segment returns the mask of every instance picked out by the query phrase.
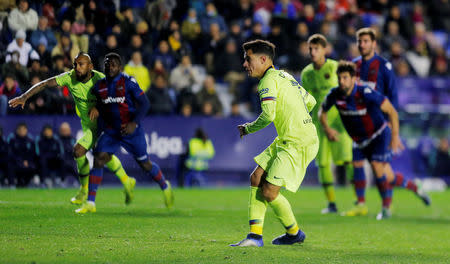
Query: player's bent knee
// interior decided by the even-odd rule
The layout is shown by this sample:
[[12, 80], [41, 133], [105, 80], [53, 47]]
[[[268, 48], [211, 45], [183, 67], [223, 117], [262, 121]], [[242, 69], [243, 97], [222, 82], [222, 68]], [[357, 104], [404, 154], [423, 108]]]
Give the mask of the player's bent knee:
[[80, 145], [79, 146], [78, 144], [74, 146], [73, 150], [73, 154], [74, 158], [79, 158], [85, 155], [86, 155], [87, 151], [87, 150]]
[[262, 190], [262, 195], [266, 201], [270, 202], [274, 200], [278, 195], [278, 192], [274, 190], [269, 188], [265, 185], [263, 185]]
[[95, 154], [94, 163], [94, 167], [99, 168], [103, 167], [108, 162], [111, 160], [111, 155], [105, 152], [102, 152]]

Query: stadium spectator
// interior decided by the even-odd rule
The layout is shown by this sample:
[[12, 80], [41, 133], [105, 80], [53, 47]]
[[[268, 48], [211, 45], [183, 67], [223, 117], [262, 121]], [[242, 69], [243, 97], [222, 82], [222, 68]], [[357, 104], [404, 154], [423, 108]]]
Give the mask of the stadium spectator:
[[156, 60], [160, 60], [164, 66], [164, 68], [168, 71], [172, 70], [176, 65], [176, 62], [174, 57], [170, 50], [169, 43], [165, 40], [161, 40], [159, 43], [158, 48], [154, 51], [152, 60], [153, 64]]
[[229, 84], [229, 91], [237, 96], [238, 93], [238, 85], [243, 82], [246, 76], [244, 72], [242, 72], [241, 58], [239, 55], [237, 47], [235, 41], [230, 38], [226, 43], [224, 52], [218, 54], [217, 58], [215, 60], [215, 77], [222, 79]]
[[3, 129], [4, 128], [0, 127], [0, 186], [4, 185], [8, 186], [12, 181], [9, 174], [8, 167], [10, 162], [9, 158], [10, 158], [9, 150], [9, 146], [3, 134]]
[[289, 41], [288, 37], [284, 31], [281, 27], [281, 25], [277, 23], [273, 23], [271, 27], [271, 31], [267, 37], [267, 40], [274, 44], [276, 47], [277, 60], [274, 62], [281, 67], [285, 66], [286, 65], [288, 60], [289, 46]]
[[87, 24], [91, 23], [95, 25], [98, 32], [105, 32], [107, 26], [111, 25], [114, 20], [116, 19], [114, 15], [116, 12], [116, 7], [111, 0], [105, 1], [99, 1], [89, 0], [87, 4], [84, 4], [84, 16], [86, 20]]
[[242, 118], [242, 114], [240, 108], [240, 106], [237, 100], [233, 100], [231, 104], [231, 106], [230, 117], [237, 118]]
[[20, 54], [19, 59], [20, 64], [27, 67], [29, 59], [32, 58], [39, 59], [39, 56], [37, 52], [32, 48], [31, 44], [25, 41], [26, 37], [26, 33], [22, 30], [18, 30], [15, 35], [15, 39], [8, 45], [7, 50], [8, 54], [5, 61], [7, 62], [11, 60], [11, 55], [13, 51], [19, 51]]
[[169, 80], [170, 86], [174, 88], [177, 93], [179, 93], [185, 89], [192, 90], [192, 86], [200, 84], [199, 76], [200, 77], [199, 73], [196, 68], [192, 65], [190, 55], [184, 55], [181, 57], [181, 61], [170, 73], [170, 78]]
[[201, 33], [201, 28], [200, 24], [198, 20], [197, 14], [195, 9], [191, 8], [192, 9], [189, 9], [187, 18], [182, 22], [181, 31], [182, 35], [189, 41], [191, 42], [191, 44], [196, 40], [198, 39]]
[[150, 80], [154, 80], [155, 79], [157, 75], [163, 75], [167, 80], [169, 76], [169, 73], [165, 68], [161, 60], [159, 59], [157, 59], [153, 62], [152, 67], [150, 70]]
[[87, 52], [88, 50], [89, 44], [89, 40], [87, 36], [85, 35], [79, 35], [72, 33], [72, 22], [68, 19], [64, 19], [61, 23], [60, 31], [58, 35], [57, 36], [58, 44], [62, 43], [61, 42], [61, 38], [62, 36], [66, 36], [70, 38], [71, 42], [74, 46], [76, 46], [82, 51]]
[[75, 162], [73, 158], [73, 147], [76, 143], [76, 140], [72, 134], [71, 128], [68, 122], [62, 122], [59, 128], [59, 132], [58, 136], [61, 142], [63, 152], [61, 158], [62, 173], [61, 178], [63, 179], [67, 179], [67, 175], [72, 177], [77, 178], [77, 173], [76, 166]]
[[446, 0], [433, 0], [429, 2], [427, 2], [427, 6], [428, 10], [431, 20], [432, 26], [434, 30], [441, 30], [445, 32], [450, 32], [450, 1]]
[[38, 173], [40, 177], [40, 182], [45, 183], [46, 186], [50, 188], [54, 185], [61, 186], [63, 174], [62, 169], [62, 160], [63, 150], [61, 142], [53, 133], [53, 128], [48, 124], [42, 127], [41, 134], [35, 138], [36, 146], [36, 151], [37, 157], [39, 161], [39, 166]]
[[291, 54], [296, 52], [297, 48], [300, 43], [305, 42], [307, 41], [310, 35], [308, 27], [306, 23], [304, 22], [301, 22], [297, 23], [293, 36], [293, 45], [290, 45], [290, 52]]
[[298, 18], [298, 13], [302, 7], [300, 2], [299, 4], [299, 2], [294, 3], [294, 1], [288, 0], [278, 0], [275, 5], [272, 12], [273, 16], [290, 20], [294, 20]]
[[42, 66], [45, 70], [50, 71], [52, 67], [52, 59], [50, 51], [47, 48], [47, 43], [45, 38], [41, 38], [39, 42], [39, 44], [36, 51], [37, 51]]
[[20, 30], [27, 31], [35, 30], [38, 25], [38, 17], [37, 12], [29, 7], [29, 0], [18, 0], [18, 7], [12, 9], [8, 16], [8, 24], [10, 29], [14, 32], [16, 32]]
[[205, 51], [206, 49], [205, 60], [205, 66], [207, 70], [208, 74], [214, 72], [214, 62], [217, 57], [219, 53], [223, 52], [224, 43], [226, 34], [220, 30], [219, 24], [215, 23], [210, 24], [209, 33], [205, 38], [206, 38], [206, 46]]
[[5, 76], [9, 75], [14, 76], [17, 81], [18, 81], [19, 85], [23, 87], [29, 84], [29, 74], [28, 69], [19, 62], [20, 60], [20, 55], [19, 51], [15, 50], [16, 51], [13, 51], [11, 55], [11, 59], [9, 62], [5, 63], [1, 66], [1, 76], [5, 77]]
[[[41, 64], [40, 60], [34, 59], [33, 59], [29, 61], [30, 66], [28, 70], [29, 72], [30, 79], [35, 76], [37, 76], [42, 80], [47, 78], [48, 74], [48, 70], [45, 68], [41, 66]], [[25, 85], [22, 85], [22, 87], [25, 87]]]
[[184, 117], [188, 117], [192, 116], [193, 112], [193, 108], [191, 104], [187, 103], [183, 103], [181, 106], [180, 114]]
[[390, 22], [395, 22], [398, 26], [399, 34], [403, 37], [407, 39], [411, 38], [412, 30], [411, 23], [401, 15], [401, 11], [399, 6], [398, 5], [394, 5], [390, 8], [389, 13], [389, 15], [388, 15], [384, 24], [384, 27], [383, 32], [388, 34], [389, 30], [389, 26]]
[[435, 50], [435, 55], [433, 56], [431, 70], [430, 75], [433, 76], [447, 77], [450, 73], [449, 68], [449, 59], [446, 57], [444, 49], [440, 47]]
[[215, 88], [215, 80], [213, 76], [209, 75], [204, 79], [203, 88], [198, 92], [197, 97], [198, 102], [201, 107], [203, 114], [210, 115], [219, 116], [223, 114], [223, 109], [221, 101], [220, 101]]
[[9, 168], [9, 172], [15, 180], [16, 183], [9, 183], [12, 185], [17, 183], [17, 187], [26, 187], [29, 183], [31, 179], [37, 172], [36, 159], [35, 144], [32, 137], [28, 133], [28, 129], [26, 123], [19, 123], [16, 127], [15, 133], [10, 134], [8, 138], [8, 144], [10, 149], [10, 153], [12, 153], [11, 160]]
[[131, 76], [133, 76], [143, 91], [146, 92], [150, 86], [151, 82], [150, 75], [148, 70], [146, 66], [145, 67], [142, 60], [142, 56], [140, 51], [134, 51], [131, 56], [131, 60], [126, 64], [124, 68], [124, 72]]
[[434, 154], [431, 159], [433, 174], [435, 176], [450, 176], [450, 152], [449, 143], [448, 139], [443, 137], [439, 141], [439, 143], [436, 149]]
[[402, 37], [399, 32], [399, 26], [397, 22], [395, 21], [390, 21], [388, 25], [387, 26], [387, 31], [385, 35], [383, 37], [381, 42], [383, 49], [389, 49], [394, 42], [398, 42], [401, 46], [402, 47], [406, 49], [408, 47], [408, 43], [405, 38]]
[[188, 144], [187, 151], [187, 158], [185, 162], [186, 171], [184, 177], [184, 185], [189, 187], [194, 186], [204, 186], [206, 182], [206, 177], [205, 173], [208, 169], [208, 162], [213, 158], [215, 154], [215, 150], [212, 141], [208, 137], [205, 131], [201, 128], [197, 128], [194, 137], [190, 139]]
[[233, 21], [232, 23], [231, 21], [230, 31], [228, 35], [227, 36], [228, 39], [233, 39], [238, 47], [240, 48], [244, 42], [245, 39], [244, 38], [241, 26], [238, 21]]
[[86, 34], [88, 38], [88, 52], [90, 55], [94, 64], [95, 68], [98, 68], [99, 64], [99, 59], [102, 53], [102, 49], [104, 48], [105, 44], [104, 40], [98, 32], [97, 27], [94, 23], [90, 22], [89, 21], [86, 25]]
[[176, 0], [158, 0], [154, 1], [148, 1], [144, 13], [144, 17], [147, 22], [151, 28], [155, 29], [156, 31], [160, 31], [168, 26], [170, 20], [172, 15], [172, 11], [175, 7], [177, 5]]
[[310, 4], [306, 4], [304, 7], [303, 14], [300, 18], [300, 22], [301, 21], [305, 22], [308, 27], [310, 33], [311, 32], [318, 32], [321, 21], [318, 19], [315, 13], [314, 7]]
[[289, 56], [288, 62], [287, 69], [293, 72], [295, 75], [299, 75], [302, 69], [308, 65], [309, 61], [309, 50], [308, 45], [306, 41], [303, 41], [298, 44], [297, 48], [294, 53]]
[[223, 17], [219, 14], [218, 13], [214, 3], [210, 2], [209, 1], [206, 5], [206, 14], [201, 17], [200, 22], [201, 27], [202, 31], [207, 32], [212, 24], [217, 24], [219, 27], [221, 32], [228, 32], [228, 28]]
[[261, 22], [255, 21], [254, 22], [251, 27], [251, 31], [249, 35], [248, 36], [245, 41], [248, 41], [258, 39], [264, 39], [265, 37], [263, 34], [263, 26]]
[[423, 78], [428, 76], [430, 71], [431, 65], [431, 58], [430, 60], [427, 44], [425, 41], [419, 41], [414, 45], [412, 50], [408, 50], [405, 55], [406, 58], [408, 62], [412, 67], [414, 71], [417, 75], [418, 76]]
[[64, 64], [65, 67], [70, 68], [74, 59], [80, 51], [80, 49], [76, 43], [72, 42], [70, 35], [66, 33], [63, 33], [60, 37], [58, 43], [53, 49], [51, 53], [52, 58], [53, 57], [57, 55], [61, 55], [63, 56]]
[[105, 46], [101, 51], [101, 59], [99, 59], [99, 65], [97, 66], [101, 67], [104, 60], [104, 56], [109, 53], [114, 52], [121, 54], [123, 54], [122, 49], [119, 45], [118, 38], [116, 34], [117, 33], [111, 33], [107, 35], [106, 39]]
[[157, 75], [155, 78], [151, 87], [146, 93], [149, 100], [150, 104], [149, 114], [154, 115], [166, 115], [174, 113], [176, 103], [173, 100], [170, 94], [169, 88], [167, 84], [167, 81], [163, 75]]
[[407, 61], [404, 59], [400, 59], [397, 63], [394, 69], [398, 77], [410, 77], [411, 75], [411, 68]]
[[130, 45], [126, 49], [124, 52], [127, 59], [129, 60], [134, 52], [139, 51], [141, 54], [142, 59], [142, 63], [145, 65], [149, 65], [151, 60], [151, 56], [148, 44], [144, 45], [144, 42], [140, 34], [133, 34], [131, 37]]
[[51, 28], [48, 27], [48, 19], [44, 16], [40, 16], [38, 24], [38, 28], [31, 33], [30, 42], [33, 47], [33, 48], [37, 50], [43, 38], [46, 42], [46, 47], [48, 50], [52, 50], [57, 43], [57, 41], [54, 33]]
[[3, 84], [0, 87], [0, 116], [4, 116], [8, 113], [9, 114], [18, 112], [19, 109], [15, 108], [8, 108], [7, 104], [7, 100], [8, 101], [13, 98], [20, 95], [22, 93], [18, 83], [15, 78], [14, 76], [8, 75], [6, 76], [5, 76]]
[[50, 73], [50, 75], [54, 76], [67, 71], [70, 69], [64, 65], [64, 57], [61, 55], [56, 55], [51, 57], [52, 59], [52, 67]]
[[181, 34], [179, 30], [174, 30], [168, 37], [168, 41], [170, 48], [170, 49], [174, 55], [176, 61], [179, 61], [184, 54], [188, 54], [192, 53], [190, 44], [183, 39]]

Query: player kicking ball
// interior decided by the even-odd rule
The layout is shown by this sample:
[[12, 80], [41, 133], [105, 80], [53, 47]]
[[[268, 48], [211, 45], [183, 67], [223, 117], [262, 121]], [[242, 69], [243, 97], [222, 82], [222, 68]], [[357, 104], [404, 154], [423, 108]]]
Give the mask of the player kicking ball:
[[98, 117], [100, 126], [102, 131], [94, 151], [94, 166], [89, 175], [89, 189], [87, 202], [83, 203], [82, 207], [74, 212], [81, 214], [92, 212], [96, 212], [95, 200], [97, 190], [103, 178], [103, 166], [111, 160], [113, 154], [118, 151], [121, 146], [125, 148], [128, 153], [132, 154], [137, 162], [149, 177], [158, 183], [163, 193], [166, 207], [170, 208], [173, 206], [174, 198], [170, 182], [165, 179], [158, 164], [150, 161], [147, 151], [147, 145], [143, 129], [140, 123], [141, 119], [145, 116], [149, 109], [149, 102], [143, 91], [140, 88], [135, 79], [121, 72], [122, 68], [122, 64], [120, 55], [114, 53], [110, 53], [105, 56], [104, 64], [106, 77], [98, 81], [92, 90], [92, 94], [97, 98], [97, 105], [90, 110], [90, 117], [92, 120]]
[[[86, 154], [94, 145], [98, 137], [97, 122], [89, 119], [89, 109], [96, 104], [96, 98], [92, 95], [91, 90], [97, 81], [104, 78], [104, 74], [93, 69], [93, 65], [90, 57], [87, 53], [81, 52], [75, 58], [73, 64], [73, 69], [69, 71], [53, 77], [49, 78], [34, 85], [25, 93], [18, 97], [12, 99], [8, 102], [10, 107], [24, 106], [28, 99], [47, 88], [56, 86], [67, 87], [71, 93], [75, 103], [77, 114], [80, 118], [83, 135], [76, 143], [73, 149], [73, 154], [76, 161], [80, 184], [80, 189], [76, 196], [71, 199], [71, 204], [81, 204], [87, 199], [88, 193], [89, 173], [90, 169]], [[134, 188], [136, 181], [134, 178], [128, 176], [124, 170], [120, 161], [116, 156], [113, 156], [106, 164], [107, 168], [117, 176], [124, 186], [125, 198], [125, 203], [129, 204], [132, 200], [134, 196]]]
[[[432, 201], [420, 186], [411, 181], [396, 177], [389, 165], [392, 154], [400, 151], [404, 148], [399, 136], [399, 122], [397, 112], [387, 97], [376, 91], [366, 86], [356, 85], [356, 66], [353, 62], [340, 61], [337, 70], [339, 86], [332, 89], [323, 102], [319, 115], [320, 121], [330, 141], [336, 141], [338, 137], [338, 132], [330, 127], [327, 120], [327, 113], [332, 106], [336, 106], [347, 131], [354, 142], [353, 149], [353, 161], [356, 193], [359, 198], [364, 191], [365, 186], [359, 183], [356, 179], [364, 178], [363, 171], [364, 159], [368, 159], [376, 177], [376, 184], [382, 199], [382, 210], [377, 216], [378, 220], [385, 219], [391, 217], [390, 205], [392, 200], [393, 186], [401, 186], [412, 190], [428, 206]], [[358, 205], [362, 209], [366, 208], [364, 215], [368, 213], [363, 200], [358, 199]], [[386, 114], [389, 119], [390, 126], [385, 118]]]
[[275, 47], [271, 42], [259, 40], [244, 43], [244, 67], [250, 76], [259, 79], [258, 90], [261, 102], [262, 114], [253, 122], [237, 126], [241, 137], [259, 130], [274, 122], [278, 135], [270, 146], [259, 155], [255, 157], [255, 161], [258, 165], [249, 178], [251, 183], [249, 207], [249, 219], [250, 231], [246, 238], [230, 246], [239, 247], [255, 246], [259, 247], [263, 246], [263, 224], [267, 206], [271, 207], [285, 229], [286, 233], [274, 239], [271, 244], [278, 245], [288, 245], [304, 242], [306, 236], [304, 232], [300, 230], [288, 200], [280, 192], [281, 186], [292, 192], [297, 191], [303, 179], [308, 165], [316, 156], [319, 144], [316, 129], [309, 114], [316, 103], [315, 99], [305, 91], [291, 75], [283, 71], [274, 69], [273, 64]]

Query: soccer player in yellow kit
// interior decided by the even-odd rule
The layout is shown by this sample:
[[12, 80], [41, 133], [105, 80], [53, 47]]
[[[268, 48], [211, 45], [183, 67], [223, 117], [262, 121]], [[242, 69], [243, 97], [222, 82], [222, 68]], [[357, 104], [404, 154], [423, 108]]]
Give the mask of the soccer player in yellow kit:
[[316, 129], [309, 114], [316, 103], [315, 99], [305, 91], [291, 75], [281, 70], [276, 70], [273, 66], [273, 62], [275, 47], [272, 43], [262, 40], [254, 40], [243, 44], [245, 61], [243, 65], [250, 77], [259, 78], [258, 91], [261, 102], [262, 112], [255, 121], [237, 126], [241, 137], [248, 134], [256, 132], [273, 122], [278, 135], [270, 146], [255, 158], [257, 166], [250, 176], [251, 186], [249, 209], [249, 217], [250, 231], [246, 238], [232, 246], [263, 246], [262, 232], [265, 213], [268, 204], [272, 208], [286, 230], [286, 233], [274, 239], [271, 244], [280, 245], [286, 245], [303, 242], [306, 236], [299, 228], [288, 200], [280, 192], [281, 186], [292, 192], [297, 191], [303, 179], [308, 165], [316, 156], [319, 143]]
[[[345, 173], [348, 179], [352, 179], [353, 174], [352, 157], [352, 142], [343, 125], [336, 107], [332, 107], [328, 113], [328, 124], [340, 133], [338, 141], [329, 141], [319, 121], [318, 114], [318, 107], [314, 107], [311, 114], [313, 122], [316, 126], [319, 138], [320, 144], [316, 162], [318, 169], [319, 180], [323, 187], [328, 201], [328, 206], [322, 210], [322, 214], [333, 213], [337, 213], [336, 198], [334, 186], [334, 178], [331, 169], [331, 161], [340, 167], [345, 167]], [[338, 80], [336, 72], [338, 64], [336, 61], [326, 58], [326, 54], [327, 40], [322, 34], [314, 34], [308, 39], [309, 51], [311, 57], [312, 63], [306, 66], [301, 73], [301, 79], [302, 85], [316, 100], [318, 105], [321, 105], [324, 99], [330, 90], [338, 85]]]
[[[83, 135], [76, 143], [73, 150], [73, 154], [76, 161], [81, 186], [77, 195], [71, 199], [71, 204], [82, 204], [86, 199], [88, 194], [89, 174], [90, 169], [86, 154], [94, 145], [97, 139], [97, 121], [92, 121], [89, 117], [89, 111], [96, 103], [96, 97], [91, 94], [91, 90], [97, 81], [105, 77], [104, 74], [93, 69], [93, 65], [90, 56], [86, 53], [81, 52], [74, 60], [74, 68], [69, 71], [42, 81], [34, 85], [25, 93], [18, 97], [11, 99], [9, 102], [10, 107], [24, 106], [28, 99], [48, 87], [61, 86], [66, 86], [70, 91], [74, 100], [77, 114], [80, 118]], [[133, 191], [136, 182], [134, 178], [128, 176], [124, 170], [121, 163], [117, 157], [113, 156], [111, 160], [106, 165], [108, 169], [115, 173], [125, 187], [125, 203], [130, 203], [133, 198]]]

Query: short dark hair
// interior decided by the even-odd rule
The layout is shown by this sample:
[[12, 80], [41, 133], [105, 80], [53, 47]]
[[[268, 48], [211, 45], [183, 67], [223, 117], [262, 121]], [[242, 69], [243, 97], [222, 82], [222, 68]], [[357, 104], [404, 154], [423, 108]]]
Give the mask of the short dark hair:
[[49, 124], [45, 124], [42, 128], [42, 132], [46, 130], [47, 129], [49, 129], [53, 131], [53, 127]]
[[122, 60], [120, 55], [114, 52], [110, 52], [112, 53], [109, 53], [105, 55], [105, 59], [112, 59], [117, 61], [120, 66], [122, 65]]
[[254, 54], [255, 53], [259, 53], [267, 55], [272, 60], [274, 59], [275, 55], [275, 45], [271, 42], [259, 39], [255, 39], [257, 40], [248, 41], [242, 45], [244, 51], [247, 52], [248, 50], [252, 50]]
[[26, 123], [22, 121], [23, 122], [19, 122], [16, 127], [16, 130], [21, 127], [23, 127], [27, 128], [27, 124]]
[[325, 48], [327, 45], [327, 40], [324, 35], [320, 34], [314, 34], [308, 38], [308, 44], [318, 44]]
[[356, 75], [356, 66], [353, 62], [341, 60], [338, 65], [337, 70], [337, 74], [344, 73], [344, 72], [348, 72], [352, 77]]
[[375, 30], [369, 27], [359, 29], [356, 33], [356, 37], [359, 38], [364, 35], [369, 35], [372, 41], [376, 40], [376, 35]]

